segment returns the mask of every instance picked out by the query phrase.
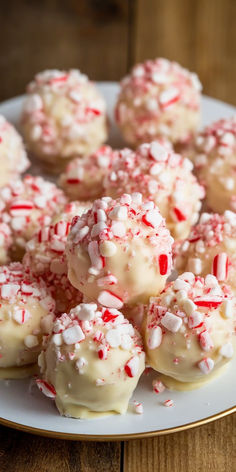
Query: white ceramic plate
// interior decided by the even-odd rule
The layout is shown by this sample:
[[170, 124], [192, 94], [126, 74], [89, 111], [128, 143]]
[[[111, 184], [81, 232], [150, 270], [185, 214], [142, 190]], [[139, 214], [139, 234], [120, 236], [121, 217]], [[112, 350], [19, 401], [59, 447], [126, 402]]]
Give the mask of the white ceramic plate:
[[[152, 393], [152, 379], [156, 377], [154, 372], [148, 375], [144, 374], [132, 398], [143, 403], [144, 409], [143, 415], [138, 415], [132, 412], [132, 407], [125, 416], [114, 416], [93, 420], [79, 420], [60, 417], [52, 401], [42, 395], [30, 380], [0, 381], [0, 422], [6, 425], [37, 434], [70, 439], [104, 440], [125, 439], [158, 435], [190, 428], [202, 424], [206, 423], [236, 411], [236, 358], [221, 377], [217, 378], [209, 384], [198, 390], [187, 392], [174, 392], [166, 391], [159, 395]], [[203, 103], [203, 125], [219, 118], [232, 116], [236, 109], [231, 106], [204, 96]], [[111, 121], [110, 143], [114, 146], [118, 147], [123, 145], [122, 141], [112, 119], [112, 112], [118, 89], [118, 85], [114, 83], [100, 83], [98, 86], [106, 99]], [[19, 97], [0, 104], [0, 112], [12, 122], [17, 125], [22, 104], [23, 97]], [[169, 408], [163, 406], [163, 402], [170, 397], [174, 402], [174, 406]]]

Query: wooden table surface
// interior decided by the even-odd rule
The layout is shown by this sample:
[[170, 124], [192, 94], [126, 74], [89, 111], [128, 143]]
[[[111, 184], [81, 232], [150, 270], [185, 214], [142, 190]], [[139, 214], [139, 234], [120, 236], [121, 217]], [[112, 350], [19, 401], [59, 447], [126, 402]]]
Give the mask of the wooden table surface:
[[[79, 0], [30, 2], [26, 0], [9, 0], [1, 4], [2, 18], [0, 32], [1, 49], [0, 62], [0, 101], [24, 92], [25, 85], [37, 71], [47, 68], [63, 68], [78, 67], [95, 80], [119, 80], [135, 62], [160, 56], [175, 60], [199, 74], [203, 84], [205, 93], [236, 105], [235, 85], [236, 81], [236, 0]], [[231, 415], [215, 422], [189, 431], [151, 439], [137, 440], [121, 443], [89, 443], [47, 439], [0, 427], [0, 472], [74, 472], [81, 471], [170, 472], [224, 472], [234, 472], [236, 468], [236, 415]]]

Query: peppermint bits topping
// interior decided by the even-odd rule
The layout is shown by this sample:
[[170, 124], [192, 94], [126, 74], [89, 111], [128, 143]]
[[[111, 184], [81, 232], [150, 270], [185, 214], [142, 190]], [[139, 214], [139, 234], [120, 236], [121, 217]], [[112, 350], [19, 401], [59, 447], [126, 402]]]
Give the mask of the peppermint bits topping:
[[219, 368], [233, 356], [233, 339], [235, 335], [235, 324], [236, 300], [230, 287], [217, 280], [216, 276], [209, 274], [204, 278], [185, 271], [174, 282], [170, 282], [159, 296], [151, 298], [147, 309], [145, 322], [146, 326], [145, 339], [149, 365], [158, 371], [183, 382], [198, 380], [201, 376]]
[[[137, 299], [147, 299], [156, 289], [154, 285], [156, 280], [156, 287], [164, 288], [165, 281], [171, 271], [172, 261], [171, 247], [173, 241], [158, 208], [155, 205], [153, 201], [143, 201], [138, 192], [130, 194], [124, 194], [116, 200], [106, 197], [94, 201], [92, 208], [85, 214], [73, 220], [66, 245], [66, 249], [69, 271], [69, 276], [74, 273], [80, 290], [88, 297], [98, 301], [102, 306], [121, 309], [124, 303], [135, 303]], [[147, 276], [142, 279], [139, 275], [144, 270]], [[153, 287], [151, 290], [149, 280], [152, 280]]]

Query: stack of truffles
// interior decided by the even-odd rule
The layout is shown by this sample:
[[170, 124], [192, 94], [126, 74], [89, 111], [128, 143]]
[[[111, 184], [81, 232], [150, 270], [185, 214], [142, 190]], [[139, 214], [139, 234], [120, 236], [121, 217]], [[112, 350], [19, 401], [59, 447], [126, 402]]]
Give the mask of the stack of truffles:
[[[36, 373], [36, 382], [40, 390], [55, 402], [61, 415], [78, 418], [88, 418], [107, 413], [125, 413], [146, 364], [157, 372], [154, 389], [157, 394], [165, 387], [183, 390], [197, 387], [221, 374], [234, 355], [236, 344], [236, 282], [236, 183], [234, 165], [236, 154], [236, 118], [222, 119], [198, 132], [200, 121], [201, 83], [196, 75], [165, 59], [155, 59], [135, 66], [128, 77], [123, 79], [114, 112], [118, 127], [130, 148], [114, 149], [106, 144], [109, 128], [105, 101], [91, 81], [77, 70], [64, 71], [50, 70], [38, 74], [28, 86], [21, 119], [22, 138], [4, 117], [0, 117], [0, 154], [2, 169], [0, 184], [0, 376], [5, 379], [26, 377]], [[31, 158], [41, 163], [42, 170], [58, 175], [58, 186], [40, 176], [19, 175], [29, 168]], [[141, 404], [136, 404], [138, 414], [142, 411]], [[172, 269], [179, 274], [173, 279]], [[205, 213], [200, 212], [204, 201]]]

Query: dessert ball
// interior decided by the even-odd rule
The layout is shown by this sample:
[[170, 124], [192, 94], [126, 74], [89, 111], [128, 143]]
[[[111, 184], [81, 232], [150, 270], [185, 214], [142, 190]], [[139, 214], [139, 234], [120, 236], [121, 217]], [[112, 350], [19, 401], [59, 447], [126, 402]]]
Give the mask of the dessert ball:
[[4, 266], [0, 267], [0, 297], [1, 301], [0, 316], [1, 325], [0, 334], [0, 373], [1, 377], [13, 377], [18, 375], [18, 368], [36, 363], [41, 347], [42, 338], [43, 334], [49, 334], [53, 324], [55, 304], [50, 292], [42, 278], [39, 277], [35, 278], [29, 276], [20, 263], [13, 263], [8, 266]]
[[69, 71], [47, 70], [36, 75], [34, 79], [27, 87], [27, 96], [23, 107], [22, 124], [25, 140], [29, 150], [46, 163], [53, 172], [57, 172], [66, 165], [69, 159], [90, 154], [102, 144], [107, 139], [107, 122], [105, 102], [93, 83], [83, 74], [74, 69]]
[[72, 200], [93, 200], [102, 197], [104, 194], [103, 180], [110, 170], [113, 161], [117, 158], [118, 152], [114, 150], [109, 146], [103, 146], [91, 155], [83, 158], [84, 159], [77, 158], [69, 163], [64, 173], [60, 177], [59, 184], [64, 190], [67, 196]]
[[82, 214], [86, 213], [91, 207], [92, 206], [92, 202], [88, 201], [74, 201], [67, 203], [60, 213], [56, 214], [56, 216], [54, 216], [52, 220], [52, 224], [54, 224], [62, 220], [71, 223], [72, 220], [74, 216], [82, 216]]
[[196, 138], [193, 149], [193, 160], [196, 170], [197, 175], [202, 183], [206, 188], [206, 202], [209, 208], [215, 212], [222, 213], [226, 210], [236, 211], [236, 175], [235, 170], [236, 148], [236, 117], [229, 119], [220, 120], [205, 128]]
[[10, 257], [9, 252], [10, 254], [10, 249], [13, 243], [12, 232], [11, 228], [10, 228], [9, 224], [2, 222], [0, 222], [0, 265], [2, 265], [6, 264], [10, 261]]
[[136, 146], [144, 142], [152, 141], [156, 138], [164, 136], [170, 140], [173, 144], [186, 143], [190, 141], [198, 128], [200, 120], [200, 100], [201, 85], [196, 74], [191, 73], [176, 63], [163, 59], [158, 58], [153, 61], [149, 60], [141, 64], [136, 65], [132, 70], [130, 75], [124, 78], [121, 83], [121, 89], [116, 106], [115, 115], [117, 123], [125, 140], [132, 146]]
[[125, 194], [116, 200], [106, 197], [95, 201], [91, 209], [84, 215], [74, 218], [67, 242], [68, 276], [72, 284], [91, 300], [97, 301], [104, 306], [119, 309], [126, 303], [130, 305], [147, 301], [151, 295], [158, 293], [163, 289], [167, 278], [170, 274], [172, 266], [172, 258], [171, 253], [173, 240], [158, 209], [153, 202], [142, 202], [142, 196], [139, 192], [132, 195]]
[[19, 260], [23, 257], [26, 242], [30, 239], [39, 228], [49, 224], [54, 216], [65, 206], [67, 200], [62, 190], [58, 189], [53, 183], [47, 181], [40, 177], [35, 177], [28, 175], [22, 179], [12, 182], [0, 189], [0, 221], [8, 225], [12, 235], [13, 242], [10, 248], [10, 254], [13, 259]]
[[64, 314], [54, 323], [52, 336], [48, 339], [45, 348], [39, 357], [42, 379], [38, 379], [37, 383], [40, 390], [48, 397], [55, 398], [56, 406], [62, 415], [78, 418], [84, 418], [93, 416], [97, 413], [103, 413], [114, 412], [122, 414], [126, 412], [130, 398], [145, 367], [145, 357], [142, 346], [142, 341], [140, 335], [124, 317], [120, 312], [114, 309], [100, 308], [94, 303], [81, 304], [72, 309], [69, 314]]
[[149, 144], [143, 144], [139, 146], [135, 152], [127, 149], [120, 151], [119, 158], [114, 161], [110, 172], [104, 180], [104, 185], [106, 194], [114, 198], [116, 198], [126, 191], [129, 193], [140, 191], [143, 195], [145, 199], [153, 200], [159, 208], [162, 215], [166, 220], [166, 224], [172, 235], [176, 239], [184, 239], [189, 233], [191, 226], [197, 222], [201, 205], [201, 200], [204, 196], [204, 188], [200, 186], [192, 172], [193, 166], [192, 162], [178, 154], [174, 153], [171, 149], [155, 141]]
[[1, 166], [0, 183], [0, 187], [4, 186], [4, 185], [9, 183], [11, 180], [15, 179], [28, 168], [30, 164], [27, 157], [21, 136], [18, 133], [12, 124], [9, 123], [4, 117], [5, 116], [0, 115], [0, 158]]
[[227, 210], [223, 215], [215, 214], [203, 213], [200, 218], [199, 224], [193, 227], [189, 237], [174, 248], [175, 268], [180, 271], [190, 271], [197, 275], [205, 276], [209, 273], [213, 274], [220, 282], [226, 282], [231, 286], [233, 290], [236, 289], [236, 213]]
[[176, 281], [170, 283], [159, 297], [151, 298], [148, 307], [144, 330], [145, 344], [148, 364], [156, 370], [180, 382], [194, 383], [199, 383], [210, 380], [234, 355], [235, 341], [236, 301], [229, 287], [223, 284], [220, 285], [214, 276], [208, 274], [205, 278], [197, 276], [190, 272], [185, 272]]
[[28, 272], [36, 276], [40, 275], [51, 288], [53, 296], [56, 302], [56, 312], [59, 313], [66, 311], [75, 306], [82, 301], [82, 294], [72, 286], [67, 276], [67, 263], [65, 251], [65, 247], [70, 228], [70, 222], [61, 220], [53, 225], [43, 227], [26, 245], [26, 252], [23, 259], [23, 263]]

